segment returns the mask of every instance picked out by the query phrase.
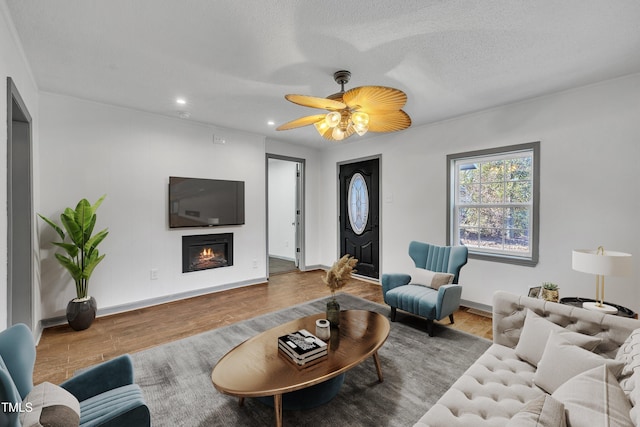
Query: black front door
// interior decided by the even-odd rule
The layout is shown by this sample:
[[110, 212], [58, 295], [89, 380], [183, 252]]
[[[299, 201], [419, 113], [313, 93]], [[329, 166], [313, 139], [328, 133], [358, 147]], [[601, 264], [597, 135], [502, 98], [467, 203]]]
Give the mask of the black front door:
[[356, 268], [357, 274], [377, 279], [379, 275], [379, 159], [373, 159], [354, 163], [341, 165], [339, 178], [340, 182], [340, 255], [350, 254], [359, 260]]

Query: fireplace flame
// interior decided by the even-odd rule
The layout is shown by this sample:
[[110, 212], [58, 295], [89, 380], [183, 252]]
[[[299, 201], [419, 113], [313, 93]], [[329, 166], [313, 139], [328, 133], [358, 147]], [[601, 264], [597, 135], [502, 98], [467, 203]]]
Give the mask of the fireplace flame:
[[202, 248], [204, 249], [200, 252], [199, 257], [201, 261], [207, 261], [216, 258], [216, 255], [212, 248]]

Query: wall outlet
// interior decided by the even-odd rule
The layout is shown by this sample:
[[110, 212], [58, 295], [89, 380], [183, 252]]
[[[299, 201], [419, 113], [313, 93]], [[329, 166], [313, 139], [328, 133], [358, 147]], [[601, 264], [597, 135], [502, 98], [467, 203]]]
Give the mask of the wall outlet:
[[258, 264], [256, 259], [255, 258], [252, 262], [252, 266], [255, 270], [258, 266]]
[[150, 280], [157, 280], [158, 278], [158, 269], [151, 269], [150, 272]]

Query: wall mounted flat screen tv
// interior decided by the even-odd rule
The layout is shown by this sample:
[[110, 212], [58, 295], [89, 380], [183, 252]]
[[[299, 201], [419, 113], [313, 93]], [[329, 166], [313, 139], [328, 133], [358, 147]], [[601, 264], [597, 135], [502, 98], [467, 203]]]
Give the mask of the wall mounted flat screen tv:
[[169, 228], [224, 226], [231, 225], [240, 225], [245, 223], [245, 210], [244, 181], [237, 181], [175, 177], [169, 177]]

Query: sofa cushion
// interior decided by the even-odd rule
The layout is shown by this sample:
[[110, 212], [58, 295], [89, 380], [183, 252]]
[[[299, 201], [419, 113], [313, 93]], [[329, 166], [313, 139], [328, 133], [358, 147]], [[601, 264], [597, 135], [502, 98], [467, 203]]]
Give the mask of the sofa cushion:
[[622, 369], [623, 363], [613, 359], [608, 359], [577, 346], [573, 344], [562, 335], [552, 331], [545, 346], [543, 355], [539, 363], [534, 378], [534, 383], [549, 393], [553, 393], [559, 387], [567, 381], [577, 375], [598, 366], [605, 365], [609, 368], [614, 375], [618, 375]]
[[512, 349], [498, 344], [493, 344], [451, 387], [425, 415], [417, 422], [416, 426], [451, 426], [455, 427], [480, 426], [503, 426], [530, 401], [544, 394], [543, 391], [533, 385], [534, 367], [519, 358]]
[[603, 340], [596, 337], [569, 331], [562, 327], [543, 318], [531, 310], [527, 309], [524, 325], [517, 345], [515, 349], [516, 353], [519, 357], [537, 367], [544, 350], [544, 345], [547, 341], [552, 330], [564, 335], [562, 336], [572, 343], [592, 352]]
[[[563, 327], [568, 330], [591, 336], [595, 336], [602, 339], [602, 343], [593, 351], [609, 358], [614, 358], [620, 347], [632, 331], [640, 327], [640, 320], [606, 314], [564, 304], [560, 304], [513, 294], [503, 291], [498, 291], [494, 294], [493, 303], [493, 342], [513, 348], [518, 344], [528, 309], [532, 310], [550, 321]], [[544, 346], [544, 342], [539, 345]]]
[[631, 412], [631, 416], [636, 425], [640, 425], [640, 329], [637, 329], [632, 332], [619, 349], [616, 356], [616, 360], [623, 362], [624, 366], [620, 375], [619, 380], [620, 385], [633, 406]]
[[564, 404], [566, 411], [568, 424], [573, 427], [601, 425], [612, 427], [629, 427], [633, 426], [629, 413], [631, 405], [615, 377], [605, 365], [601, 365], [580, 374], [572, 378], [559, 387], [552, 396]]
[[549, 395], [542, 395], [529, 402], [507, 423], [506, 427], [567, 427], [566, 421], [564, 405]]
[[449, 273], [433, 272], [433, 271], [421, 268], [415, 268], [411, 276], [411, 280], [409, 284], [415, 285], [426, 286], [430, 287], [437, 290], [440, 286], [453, 283], [454, 275]]
[[[25, 398], [22, 406], [26, 410], [20, 414], [20, 420], [23, 427], [39, 427], [43, 426], [52, 427], [75, 427], [79, 426], [80, 420], [80, 405], [77, 399], [70, 393], [66, 390], [58, 386], [48, 382], [44, 382], [34, 387], [31, 391]], [[29, 406], [32, 410], [28, 410]]]

